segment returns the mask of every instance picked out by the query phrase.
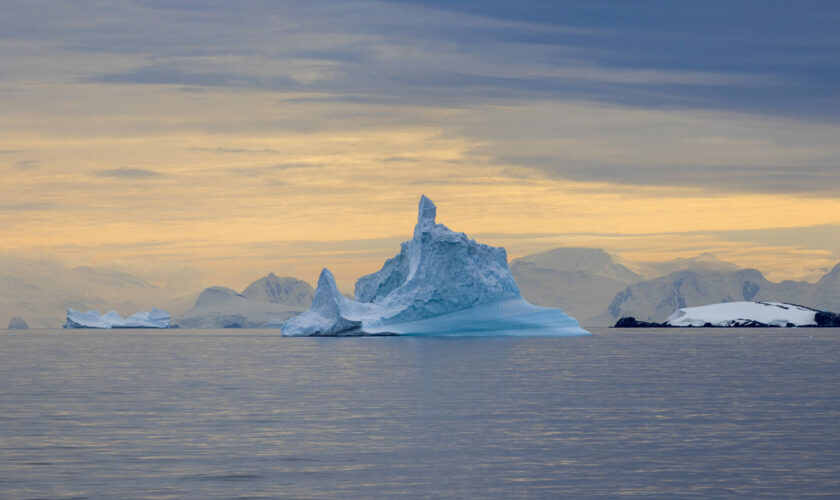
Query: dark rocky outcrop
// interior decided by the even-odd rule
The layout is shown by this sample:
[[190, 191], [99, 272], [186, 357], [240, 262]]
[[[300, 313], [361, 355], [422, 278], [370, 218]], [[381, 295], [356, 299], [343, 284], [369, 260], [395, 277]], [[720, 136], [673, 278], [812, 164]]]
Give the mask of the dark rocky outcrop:
[[840, 327], [840, 314], [834, 313], [832, 312], [820, 311], [815, 314], [815, 321], [819, 327]]
[[655, 328], [666, 327], [669, 326], [662, 323], [651, 322], [645, 321], [639, 321], [632, 317], [624, 317], [620, 318], [614, 326], [614, 328]]
[[[735, 324], [725, 326], [715, 325], [706, 322], [703, 326], [677, 326], [666, 323], [668, 322], [659, 323], [655, 322], [639, 321], [632, 317], [625, 317], [618, 320], [612, 328], [777, 328], [781, 326], [777, 325], [772, 325], [752, 320], [743, 320]], [[785, 327], [795, 327], [796, 325], [789, 323]], [[812, 325], [815, 326], [835, 326], [827, 324], [825, 325]], [[834, 315], [838, 317], [840, 323], [840, 315]], [[839, 322], [837, 326], [840, 326]]]

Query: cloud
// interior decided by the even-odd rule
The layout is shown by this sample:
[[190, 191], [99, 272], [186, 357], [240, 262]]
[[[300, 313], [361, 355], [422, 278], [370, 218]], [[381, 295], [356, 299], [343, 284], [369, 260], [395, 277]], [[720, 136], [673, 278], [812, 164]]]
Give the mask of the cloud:
[[[352, 6], [339, 2], [256, 2], [243, 5], [220, 2], [183, 2], [133, 1], [105, 13], [95, 2], [76, 2], [72, 8], [54, 1], [40, 8], [8, 8], [0, 25], [4, 39], [62, 49], [44, 49], [37, 57], [55, 62], [34, 69], [33, 54], [13, 44], [3, 63], [7, 81], [24, 81], [36, 71], [46, 79], [116, 84], [175, 85], [192, 91], [216, 87], [268, 90], [278, 92], [308, 91], [326, 94], [320, 99], [371, 100], [379, 103], [466, 106], [508, 99], [589, 99], [647, 107], [680, 106], [738, 109], [771, 114], [808, 114], [836, 120], [838, 74], [833, 69], [833, 50], [840, 37], [826, 20], [836, 16], [836, 9], [807, 9], [785, 5], [688, 8], [683, 9], [631, 8], [616, 1], [601, 9], [572, 2], [518, 2], [515, 7], [497, 2], [354, 2]], [[736, 29], [737, 23], [720, 23], [719, 18], [747, 19], [751, 27], [749, 35]]]
[[[669, 9], [660, 0], [586, 2], [502, 1], [325, 1], [119, 0], [119, 8], [102, 8], [115, 2], [45, 0], [6, 3], [0, 21], [3, 69], [0, 97], [0, 135], [9, 177], [0, 194], [9, 211], [49, 209], [50, 205], [20, 201], [53, 200], [60, 212], [6, 215], [3, 226], [6, 244], [36, 246], [63, 239], [108, 240], [135, 233], [202, 234], [210, 243], [173, 249], [171, 259], [221, 255], [242, 257], [240, 244], [255, 235], [276, 234], [296, 238], [393, 234], [415, 215], [397, 200], [413, 198], [420, 186], [438, 201], [450, 199], [459, 228], [487, 231], [622, 230], [798, 224], [836, 222], [840, 150], [837, 6], [778, 2], [691, 2]], [[14, 168], [15, 161], [39, 157], [42, 167], [29, 171]], [[132, 180], [156, 182], [155, 189], [130, 189]], [[639, 247], [656, 248], [671, 235], [652, 242], [639, 237]], [[220, 251], [219, 241], [237, 234], [237, 244]], [[101, 225], [118, 225], [115, 232], [94, 232]], [[325, 261], [306, 264], [315, 276]], [[117, 180], [90, 184], [90, 176]], [[304, 262], [306, 251], [286, 254]], [[382, 263], [370, 259], [366, 273]]]
[[127, 72], [109, 73], [94, 76], [88, 81], [98, 83], [177, 85], [203, 87], [266, 88], [277, 90], [299, 90], [304, 88], [292, 78], [281, 76], [266, 77], [259, 75], [252, 74], [196, 69], [191, 71], [167, 65], [152, 65]]
[[44, 211], [52, 210], [56, 207], [53, 203], [43, 202], [26, 202], [22, 203], [0, 204], [0, 213], [5, 212], [21, 212]]
[[292, 169], [298, 169], [313, 168], [323, 166], [323, 164], [305, 163], [283, 163], [279, 164], [260, 166], [254, 166], [232, 167], [225, 170], [233, 174], [245, 176], [258, 176], [274, 172]]
[[840, 170], [834, 166], [806, 167], [792, 165], [784, 167], [756, 167], [732, 165], [681, 165], [647, 166], [622, 164], [566, 162], [559, 158], [527, 157], [501, 157], [497, 159], [500, 163], [532, 167], [551, 177], [587, 182], [600, 182], [631, 186], [670, 186], [691, 187], [710, 191], [750, 193], [782, 193], [818, 196], [835, 196], [840, 194]]
[[138, 168], [120, 167], [122, 168], [103, 170], [96, 172], [95, 175], [102, 177], [121, 179], [147, 179], [165, 177], [165, 174], [151, 170]]
[[391, 156], [387, 157], [380, 159], [383, 163], [415, 163], [423, 161], [421, 158], [406, 156]]
[[521, 179], [565, 179], [582, 182], [614, 184], [618, 186], [674, 186], [694, 188], [712, 193], [784, 193], [822, 197], [840, 195], [840, 144], [835, 140], [840, 134], [840, 125], [730, 112], [699, 111], [690, 109], [655, 110], [598, 103], [548, 101], [542, 104], [480, 109], [460, 116], [452, 122], [457, 133], [471, 136], [479, 145], [468, 153], [477, 162], [502, 167], [505, 176]]
[[192, 147], [189, 151], [197, 151], [212, 152], [220, 154], [240, 154], [263, 153], [279, 153], [280, 151], [276, 149], [266, 148], [242, 148], [220, 147], [215, 148], [197, 147]]
[[40, 160], [22, 160], [15, 163], [16, 168], [23, 170], [29, 170], [39, 168], [40, 164]]

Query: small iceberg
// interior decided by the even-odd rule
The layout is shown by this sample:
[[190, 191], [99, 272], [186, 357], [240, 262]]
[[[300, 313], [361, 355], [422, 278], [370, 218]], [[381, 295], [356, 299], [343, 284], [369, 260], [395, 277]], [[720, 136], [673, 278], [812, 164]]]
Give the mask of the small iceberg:
[[420, 200], [418, 219], [412, 239], [403, 243], [399, 254], [385, 262], [381, 271], [360, 278], [356, 283], [354, 301], [345, 297], [338, 291], [332, 272], [325, 268], [321, 273], [310, 309], [282, 324], [282, 336], [424, 335], [459, 335], [575, 336], [588, 334], [576, 320], [559, 309], [534, 306], [523, 299], [510, 271], [505, 250], [481, 244], [436, 222], [436, 205], [423, 195]]
[[64, 328], [69, 329], [89, 328], [100, 329], [123, 328], [147, 328], [164, 329], [170, 327], [170, 313], [156, 308], [152, 308], [149, 312], [138, 312], [126, 318], [122, 317], [114, 310], [100, 316], [99, 311], [93, 310], [82, 312], [71, 309], [67, 309], [67, 318]]

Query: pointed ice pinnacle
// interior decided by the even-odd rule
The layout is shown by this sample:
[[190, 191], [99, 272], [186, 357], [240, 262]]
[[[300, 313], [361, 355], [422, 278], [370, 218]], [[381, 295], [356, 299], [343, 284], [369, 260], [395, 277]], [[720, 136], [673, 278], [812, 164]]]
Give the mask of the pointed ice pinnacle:
[[355, 335], [360, 333], [361, 321], [352, 319], [351, 317], [368, 315], [370, 306], [356, 304], [342, 296], [338, 289], [333, 274], [325, 267], [321, 273], [310, 309], [300, 315], [288, 320], [282, 327], [284, 336], [322, 336]]
[[318, 280], [317, 288], [313, 298], [312, 308], [320, 311], [329, 312], [337, 312], [339, 308], [338, 301], [341, 295], [337, 288], [334, 276], [328, 268], [323, 268]]
[[433, 224], [435, 223], [436, 213], [436, 205], [429, 198], [424, 195], [421, 195], [419, 205], [418, 220], [418, 224], [419, 224], [425, 221], [429, 221]]

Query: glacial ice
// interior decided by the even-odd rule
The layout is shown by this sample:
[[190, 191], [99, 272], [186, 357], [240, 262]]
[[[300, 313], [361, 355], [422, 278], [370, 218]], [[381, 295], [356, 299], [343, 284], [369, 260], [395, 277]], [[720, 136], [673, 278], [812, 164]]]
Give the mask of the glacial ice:
[[523, 299], [508, 266], [505, 249], [481, 244], [436, 222], [436, 205], [423, 195], [420, 200], [418, 218], [412, 239], [401, 245], [400, 253], [385, 262], [380, 271], [360, 278], [355, 285], [355, 300], [346, 299], [338, 290], [332, 273], [326, 267], [321, 273], [310, 310], [283, 323], [282, 334], [286, 336], [399, 335], [539, 335], [568, 336], [588, 334], [575, 319], [557, 309], [534, 306]]
[[71, 309], [67, 309], [67, 318], [64, 329], [91, 328], [101, 329], [120, 328], [156, 328], [158, 329], [169, 328], [170, 322], [170, 316], [168, 312], [153, 307], [149, 312], [138, 312], [126, 318], [122, 318], [117, 312], [113, 311], [100, 315], [98, 311], [94, 310], [90, 310], [86, 312], [82, 312]]

